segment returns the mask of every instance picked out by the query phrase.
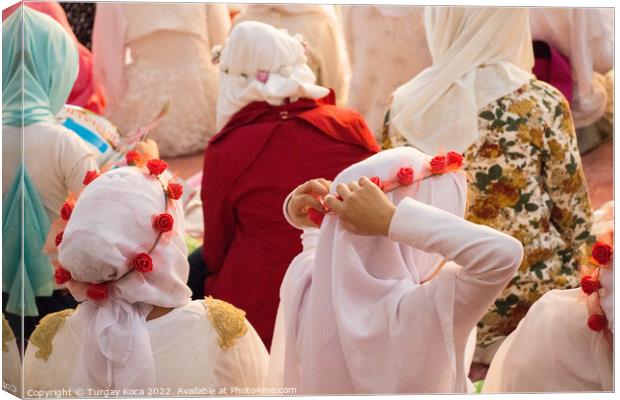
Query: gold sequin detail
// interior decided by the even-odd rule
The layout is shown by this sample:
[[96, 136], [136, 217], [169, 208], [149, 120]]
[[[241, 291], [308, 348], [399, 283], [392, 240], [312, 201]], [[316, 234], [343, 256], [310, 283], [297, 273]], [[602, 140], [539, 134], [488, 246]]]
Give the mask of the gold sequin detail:
[[5, 318], [3, 313], [2, 318], [2, 348], [3, 352], [8, 352], [9, 349], [6, 343], [10, 341], [15, 339], [14, 333], [11, 328], [8, 322]]
[[42, 318], [29, 339], [29, 344], [32, 344], [38, 347], [39, 349], [35, 354], [36, 357], [47, 361], [52, 352], [52, 342], [57, 332], [64, 323], [65, 319], [72, 315], [75, 310], [73, 309], [67, 309], [55, 313], [49, 314]]
[[243, 336], [247, 331], [247, 327], [245, 323], [245, 312], [224, 301], [215, 299], [210, 296], [205, 298], [205, 304], [207, 308], [207, 315], [209, 319], [213, 324], [215, 329], [220, 337], [219, 344], [222, 349], [227, 349], [235, 344], [235, 339]]

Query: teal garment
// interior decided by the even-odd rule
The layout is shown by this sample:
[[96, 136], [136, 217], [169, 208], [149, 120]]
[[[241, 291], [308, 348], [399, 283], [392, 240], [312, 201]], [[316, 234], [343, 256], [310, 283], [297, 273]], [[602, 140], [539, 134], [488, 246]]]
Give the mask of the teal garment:
[[[34, 297], [41, 296], [51, 296], [54, 289], [54, 281], [53, 270], [48, 257], [43, 252], [43, 248], [50, 226], [50, 222], [37, 191], [24, 168], [21, 165], [9, 191], [3, 196], [2, 257], [2, 290], [9, 294], [6, 311], [14, 314], [26, 316], [39, 316]], [[23, 239], [23, 255], [22, 252], [22, 237]]]
[[54, 122], [54, 116], [62, 108], [68, 97], [78, 74], [78, 50], [73, 40], [60, 24], [47, 15], [27, 7], [22, 6], [2, 23], [2, 87], [3, 105], [2, 116], [3, 124], [16, 127], [26, 126], [39, 122]]

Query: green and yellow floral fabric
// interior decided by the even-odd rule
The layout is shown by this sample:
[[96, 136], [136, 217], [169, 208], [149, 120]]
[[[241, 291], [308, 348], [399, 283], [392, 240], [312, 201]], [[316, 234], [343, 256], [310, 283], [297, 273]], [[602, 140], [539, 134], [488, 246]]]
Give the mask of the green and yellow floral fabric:
[[[489, 226], [513, 236], [523, 243], [525, 254], [518, 272], [478, 324], [478, 344], [484, 346], [504, 337], [514, 330], [533, 302], [549, 290], [573, 288], [579, 286], [579, 247], [593, 239], [590, 234], [592, 213], [572, 119], [568, 103], [557, 89], [537, 80], [533, 80], [516, 91], [493, 102], [479, 112], [478, 122], [481, 135], [465, 152], [465, 168], [469, 176], [469, 202], [466, 218], [473, 222]], [[406, 144], [405, 138], [384, 128], [384, 148]]]

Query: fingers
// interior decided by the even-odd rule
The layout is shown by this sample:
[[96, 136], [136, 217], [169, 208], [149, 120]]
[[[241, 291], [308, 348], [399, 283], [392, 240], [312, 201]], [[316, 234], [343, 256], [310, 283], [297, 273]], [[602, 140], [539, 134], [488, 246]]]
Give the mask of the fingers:
[[322, 179], [314, 179], [306, 182], [297, 188], [297, 192], [300, 193], [307, 194], [314, 193], [322, 197], [323, 196], [329, 193], [331, 186], [331, 182], [321, 178]]
[[359, 179], [359, 186], [364, 187], [366, 187], [370, 185], [374, 185], [368, 178], [364, 176]]
[[311, 195], [307, 194], [301, 194], [303, 195], [298, 195], [294, 197], [294, 204], [291, 204], [296, 212], [301, 212], [306, 210], [309, 208], [314, 208], [317, 210], [323, 210], [324, 208], [321, 202], [315, 197]]
[[328, 207], [337, 214], [341, 213], [343, 209], [343, 202], [336, 199], [336, 197], [330, 194], [325, 197], [324, 200]]
[[345, 200], [351, 195], [351, 191], [347, 185], [341, 183], [336, 187], [336, 191], [339, 196], [344, 200]]
[[348, 183], [348, 188], [349, 188], [351, 192], [353, 192], [360, 189], [360, 185], [355, 181]]

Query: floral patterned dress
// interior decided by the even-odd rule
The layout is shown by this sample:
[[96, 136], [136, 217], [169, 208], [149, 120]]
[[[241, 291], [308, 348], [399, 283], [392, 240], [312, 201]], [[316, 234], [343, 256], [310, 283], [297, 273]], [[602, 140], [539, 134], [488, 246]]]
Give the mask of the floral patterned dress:
[[[483, 224], [511, 235], [523, 243], [525, 254], [518, 272], [478, 324], [478, 345], [485, 347], [511, 333], [532, 304], [546, 292], [552, 289], [567, 289], [579, 286], [579, 272], [580, 246], [594, 240], [590, 233], [592, 213], [572, 119], [568, 103], [557, 89], [541, 81], [533, 80], [516, 91], [493, 102], [479, 112], [478, 122], [481, 135], [465, 152], [465, 168], [469, 176], [469, 200], [466, 218], [474, 223]], [[383, 148], [406, 145], [405, 139], [393, 130], [388, 134], [389, 115], [385, 118]]]

